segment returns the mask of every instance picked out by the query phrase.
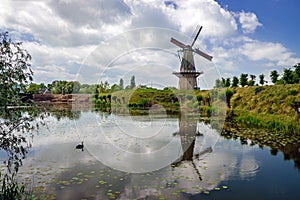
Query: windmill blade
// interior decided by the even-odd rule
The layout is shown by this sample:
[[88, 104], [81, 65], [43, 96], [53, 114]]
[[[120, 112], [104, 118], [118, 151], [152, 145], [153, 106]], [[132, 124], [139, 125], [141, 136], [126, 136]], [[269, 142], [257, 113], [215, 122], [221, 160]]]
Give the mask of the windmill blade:
[[196, 53], [211, 61], [213, 57], [203, 52], [196, 48], [194, 49], [193, 49], [195, 53]]
[[173, 38], [171, 38], [170, 42], [171, 42], [176, 45], [182, 48], [185, 48], [187, 46], [177, 40]]
[[203, 26], [201, 26], [198, 31], [193, 42], [192, 41], [191, 48], [193, 46], [198, 37], [200, 33], [200, 31], [201, 31]]

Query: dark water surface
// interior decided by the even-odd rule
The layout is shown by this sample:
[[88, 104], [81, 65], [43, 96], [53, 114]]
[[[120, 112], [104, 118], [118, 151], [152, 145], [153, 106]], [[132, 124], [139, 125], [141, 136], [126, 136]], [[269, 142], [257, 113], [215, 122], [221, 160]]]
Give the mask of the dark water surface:
[[[20, 170], [20, 180], [30, 182], [34, 192], [42, 198], [51, 199], [190, 199], [300, 199], [300, 170], [294, 166], [294, 160], [285, 160], [282, 152], [272, 155], [269, 147], [261, 148], [257, 145], [241, 144], [239, 140], [226, 139], [208, 125], [188, 117], [169, 117], [156, 115], [138, 116], [120, 116], [99, 112], [86, 111], [72, 118], [64, 117], [51, 117], [47, 119], [48, 128], [42, 127], [38, 134], [32, 140], [33, 147], [25, 160]], [[83, 151], [74, 147], [83, 141], [84, 147]], [[294, 150], [299, 152], [300, 148]]]

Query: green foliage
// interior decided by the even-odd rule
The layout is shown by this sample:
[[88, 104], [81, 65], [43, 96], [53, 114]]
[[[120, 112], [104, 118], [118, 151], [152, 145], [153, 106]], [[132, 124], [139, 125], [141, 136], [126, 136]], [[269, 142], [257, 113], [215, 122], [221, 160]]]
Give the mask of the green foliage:
[[[21, 199], [29, 199], [25, 194], [25, 185], [20, 186], [15, 179], [15, 175], [18, 171], [20, 165], [22, 165], [22, 160], [27, 153], [30, 147], [30, 143], [26, 139], [27, 136], [32, 136], [32, 130], [38, 128], [38, 124], [34, 123], [33, 122], [38, 115], [32, 101], [22, 102], [21, 93], [25, 93], [31, 82], [33, 73], [30, 68], [30, 62], [31, 56], [22, 46], [20, 42], [13, 42], [9, 37], [7, 32], [0, 34], [0, 119], [0, 147], [1, 151], [5, 151], [8, 154], [4, 161], [9, 172], [3, 175], [0, 170], [0, 184], [1, 188], [0, 195], [0, 199], [10, 200]], [[22, 109], [23, 106], [29, 109]], [[43, 115], [41, 117], [43, 120]]]
[[222, 80], [218, 79], [215, 81], [215, 88], [222, 88], [223, 86]]
[[288, 91], [288, 95], [296, 96], [299, 92], [299, 91], [293, 89]]
[[265, 75], [264, 74], [260, 74], [262, 75], [259, 75], [259, 82], [262, 86], [268, 81], [265, 81], [264, 77], [265, 79]]
[[34, 200], [35, 198], [26, 191], [26, 185], [22, 184], [19, 184], [16, 179], [16, 174], [13, 173], [12, 175], [4, 174], [3, 175], [0, 171], [0, 184], [1, 182], [0, 199], [3, 200]]
[[84, 94], [93, 94], [97, 93], [98, 95], [98, 90], [96, 90], [97, 85], [93, 84], [92, 85], [86, 84], [81, 84], [80, 86], [79, 93]]
[[110, 91], [111, 92], [115, 92], [121, 90], [121, 87], [117, 84], [115, 84], [111, 86]]
[[25, 93], [28, 94], [38, 94], [40, 89], [40, 85], [35, 83], [31, 83], [29, 87], [27, 88]]
[[231, 83], [230, 78], [227, 78], [225, 81], [224, 87], [230, 87]]
[[109, 84], [106, 80], [103, 84], [102, 80], [98, 86], [97, 84], [97, 89], [99, 94], [106, 93], [110, 92], [110, 89]]
[[203, 101], [203, 97], [200, 93], [198, 96], [197, 94], [197, 98], [196, 96], [198, 102], [201, 103], [202, 99]]
[[[0, 36], [0, 118], [1, 116], [0, 125], [0, 148], [6, 152], [8, 156], [7, 160], [4, 160], [9, 170], [11, 170], [12, 165], [17, 172], [19, 167], [22, 163], [22, 158], [24, 158], [30, 146], [27, 142], [25, 136], [29, 134], [36, 126], [36, 124], [31, 123], [36, 116], [33, 101], [28, 101], [24, 104], [20, 95], [21, 92], [25, 92], [31, 81], [33, 73], [30, 68], [30, 62], [31, 57], [27, 51], [21, 48], [21, 43], [12, 42], [7, 33], [2, 33]], [[21, 109], [21, 106], [27, 106], [30, 108], [24, 111]], [[26, 111], [26, 115], [23, 114]]]
[[229, 109], [231, 106], [230, 101], [232, 96], [234, 95], [234, 91], [229, 89], [228, 88], [225, 92], [226, 96], [226, 100], [227, 106]]
[[294, 81], [293, 71], [289, 68], [288, 69], [284, 69], [284, 73], [282, 79], [283, 79], [285, 84], [292, 84]]
[[213, 110], [211, 106], [207, 107], [206, 108], [206, 113], [207, 117], [211, 117]]
[[232, 82], [232, 87], [238, 87], [239, 81], [239, 79], [235, 76], [234, 75]]
[[0, 116], [4, 110], [6, 110], [8, 105], [18, 105], [22, 104], [20, 97], [20, 93], [25, 92], [28, 86], [32, 80], [33, 73], [29, 66], [31, 66], [29, 62], [31, 58], [30, 54], [24, 49], [23, 50], [20, 42], [13, 42], [9, 37], [7, 32], [4, 33], [0, 33], [0, 105], [1, 107]]
[[270, 75], [272, 83], [275, 84], [276, 84], [278, 80], [279, 74], [276, 70], [272, 70], [274, 71], [271, 71]]
[[300, 82], [300, 63], [299, 63], [294, 66], [295, 70], [295, 74], [296, 74], [299, 80], [299, 84]]
[[254, 86], [255, 85], [255, 81], [256, 77], [255, 75], [250, 75], [250, 79], [252, 79], [248, 81], [248, 85], [250, 86]]
[[291, 84], [289, 85], [258, 86], [244, 88], [240, 88], [236, 89], [237, 93], [233, 96], [231, 101], [233, 106], [234, 113], [237, 114], [239, 122], [248, 124], [250, 126], [256, 127], [260, 127], [286, 133], [299, 134], [295, 132], [300, 130], [299, 123], [295, 122], [296, 117], [295, 112], [292, 106], [295, 102], [300, 101], [300, 88], [298, 84]]
[[242, 73], [240, 77], [239, 82], [242, 87], [246, 86], [248, 82], [247, 78], [248, 76], [248, 74], [244, 74]]

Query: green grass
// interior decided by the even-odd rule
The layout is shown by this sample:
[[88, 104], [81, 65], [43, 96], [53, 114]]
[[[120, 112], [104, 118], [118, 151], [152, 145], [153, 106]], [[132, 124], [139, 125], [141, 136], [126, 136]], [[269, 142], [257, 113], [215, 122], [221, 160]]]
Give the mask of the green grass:
[[300, 101], [300, 84], [291, 84], [289, 85], [283, 85], [265, 86], [263, 87], [259, 86], [255, 86], [244, 88], [237, 88], [231, 100], [232, 109], [235, 115], [235, 120], [240, 123], [247, 127], [262, 128], [268, 129], [273, 131], [277, 133], [283, 133], [293, 135], [300, 135], [300, 126], [299, 121], [296, 120], [296, 113], [292, 106], [296, 101]]

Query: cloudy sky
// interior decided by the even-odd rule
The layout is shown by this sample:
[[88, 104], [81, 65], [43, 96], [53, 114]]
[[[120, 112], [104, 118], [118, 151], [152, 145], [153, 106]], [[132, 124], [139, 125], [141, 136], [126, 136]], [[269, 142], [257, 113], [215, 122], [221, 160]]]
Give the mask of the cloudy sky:
[[117, 83], [122, 77], [127, 85], [131, 76], [135, 75], [137, 84], [144, 84], [161, 87], [168, 86], [176, 86], [178, 80], [171, 72], [179, 70], [178, 48], [169, 41], [173, 37], [186, 44], [190, 44], [193, 39], [197, 25], [204, 26], [194, 46], [213, 56], [212, 62], [195, 54], [196, 69], [205, 73], [199, 77], [199, 83], [202, 88], [211, 88], [216, 78], [238, 76], [242, 73], [258, 75], [264, 73], [268, 79], [270, 71], [275, 69], [282, 73], [283, 69], [292, 67], [300, 61], [300, 13], [298, 9], [300, 5], [299, 0], [142, 0], [86, 0], [1, 0], [0, 11], [0, 31], [9, 31], [14, 40], [23, 41], [24, 46], [32, 56], [32, 68], [34, 72], [34, 81], [48, 83], [54, 80], [76, 80], [87, 83], [96, 83], [107, 80], [112, 84]]

